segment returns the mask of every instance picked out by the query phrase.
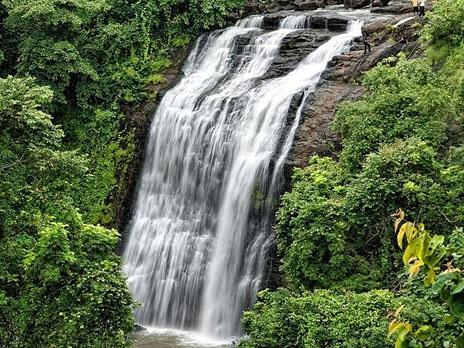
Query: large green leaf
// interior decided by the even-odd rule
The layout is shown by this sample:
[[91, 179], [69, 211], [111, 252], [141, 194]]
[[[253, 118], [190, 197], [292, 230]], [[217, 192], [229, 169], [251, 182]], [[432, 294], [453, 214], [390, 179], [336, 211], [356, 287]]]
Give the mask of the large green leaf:
[[444, 241], [444, 236], [438, 235], [434, 235], [430, 240], [427, 246], [426, 256], [424, 258], [424, 262], [430, 267], [435, 267], [443, 258], [446, 254], [446, 249], [443, 245]]
[[431, 290], [432, 294], [437, 294], [447, 285], [453, 280], [457, 278], [457, 274], [454, 272], [445, 272], [447, 273], [442, 273], [438, 275], [436, 282], [432, 285]]

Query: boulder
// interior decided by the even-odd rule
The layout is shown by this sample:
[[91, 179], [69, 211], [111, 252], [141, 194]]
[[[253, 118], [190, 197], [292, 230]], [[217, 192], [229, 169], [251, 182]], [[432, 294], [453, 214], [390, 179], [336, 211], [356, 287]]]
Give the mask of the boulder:
[[136, 332], [145, 331], [146, 329], [145, 327], [139, 324], [135, 323], [133, 327], [133, 331]]
[[371, 35], [374, 33], [378, 33], [383, 31], [393, 24], [396, 21], [392, 18], [380, 18], [369, 22], [363, 26], [363, 30], [365, 31], [367, 35]]
[[293, 2], [293, 6], [294, 4], [296, 10], [299, 11], [315, 10], [319, 8], [323, 8], [325, 5], [324, 6], [324, 1], [320, 0], [296, 0]]
[[359, 9], [360, 8], [365, 7], [370, 5], [371, 1], [372, 0], [345, 0], [344, 3], [345, 8]]
[[408, 0], [396, 0], [389, 2], [387, 6], [373, 7], [371, 10], [372, 13], [387, 14], [402, 14], [412, 12], [412, 6], [410, 1]]

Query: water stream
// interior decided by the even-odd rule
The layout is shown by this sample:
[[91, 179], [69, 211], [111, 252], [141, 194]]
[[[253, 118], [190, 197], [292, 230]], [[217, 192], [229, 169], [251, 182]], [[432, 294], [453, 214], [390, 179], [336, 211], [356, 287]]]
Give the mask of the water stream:
[[[361, 23], [353, 22], [347, 32], [333, 37], [308, 56], [290, 73], [282, 77], [264, 80], [260, 79], [277, 56], [283, 39], [290, 33], [305, 27], [306, 16], [292, 16], [283, 20], [278, 30], [265, 32], [261, 29], [262, 17], [256, 16], [239, 21], [236, 26], [206, 34], [198, 39], [185, 65], [183, 79], [163, 97], [152, 122], [144, 165], [124, 256], [129, 285], [135, 297], [142, 305], [136, 312], [137, 321], [143, 325], [196, 331], [202, 335], [219, 339], [229, 339], [240, 333], [239, 323], [242, 312], [251, 305], [261, 284], [269, 248], [273, 241], [271, 228], [275, 197], [278, 191], [284, 162], [292, 144], [306, 97], [316, 86], [321, 74], [332, 57], [348, 49], [353, 38], [360, 35]], [[288, 112], [293, 96], [301, 92], [305, 93], [292, 125], [286, 128]]]

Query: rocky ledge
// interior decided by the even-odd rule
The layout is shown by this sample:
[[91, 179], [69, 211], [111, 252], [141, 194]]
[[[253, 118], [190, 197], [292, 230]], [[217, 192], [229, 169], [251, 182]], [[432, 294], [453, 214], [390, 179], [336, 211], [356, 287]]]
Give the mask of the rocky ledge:
[[291, 11], [281, 11], [265, 15], [263, 21], [263, 28], [266, 30], [274, 30], [278, 29], [280, 24], [283, 19], [289, 16], [304, 16], [307, 18], [305, 27], [308, 29], [326, 29], [332, 31], [345, 31], [349, 22], [349, 18], [339, 15], [333, 11], [307, 11], [303, 12]]
[[285, 0], [271, 1], [267, 3], [264, 2], [251, 0], [246, 3], [242, 11], [238, 13], [231, 14], [232, 18], [240, 15], [245, 16], [252, 14], [261, 13], [272, 13], [291, 10], [298, 11], [302, 11], [315, 10], [320, 8], [324, 8], [328, 6], [334, 6], [342, 4], [343, 6], [345, 0]]
[[[341, 8], [350, 9], [369, 9], [372, 13], [383, 14], [393, 14], [398, 15], [412, 12], [412, 6], [410, 0], [284, 0], [272, 1], [268, 4], [254, 0], [249, 0], [241, 11], [231, 13], [229, 17], [229, 23], [232, 23], [238, 19], [253, 14], [271, 14], [286, 11], [295, 11], [300, 12], [321, 9], [337, 9]], [[429, 10], [432, 6], [431, 1], [427, 1], [427, 7]]]

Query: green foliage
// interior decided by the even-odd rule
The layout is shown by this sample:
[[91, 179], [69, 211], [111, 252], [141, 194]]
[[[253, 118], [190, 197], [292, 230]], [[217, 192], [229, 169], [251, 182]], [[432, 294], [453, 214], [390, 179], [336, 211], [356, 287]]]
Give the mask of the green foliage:
[[146, 1], [128, 2], [124, 0], [5, 0], [0, 7], [0, 39], [6, 37], [5, 45], [0, 44], [0, 51], [5, 52], [7, 67], [19, 76], [33, 76], [40, 85], [48, 85], [54, 91], [54, 98], [49, 107], [55, 121], [61, 125], [66, 135], [64, 146], [86, 156], [91, 174], [82, 179], [80, 191], [84, 194], [75, 193], [74, 198], [85, 220], [89, 222], [110, 223], [114, 217], [109, 198], [116, 188], [117, 172], [125, 168], [132, 157], [130, 151], [133, 131], [121, 111], [121, 105], [133, 104], [154, 97], [146, 86], [166, 82], [163, 73], [171, 64], [169, 59], [172, 51], [186, 47], [190, 41], [202, 31], [222, 23], [225, 14], [241, 4], [241, 0], [227, 1]]
[[201, 31], [222, 23], [225, 14], [231, 9], [240, 5], [240, 0], [230, 1], [150, 1], [144, 0], [131, 4], [121, 0], [42, 0], [7, 0], [3, 2], [8, 10], [7, 27], [14, 31], [20, 36], [18, 70], [19, 74], [29, 74], [54, 87], [58, 102], [84, 108], [90, 105], [104, 105], [109, 106], [113, 103], [138, 101], [145, 96], [144, 91], [150, 75], [160, 72], [167, 65], [158, 62], [165, 62], [171, 50], [187, 45], [192, 37]]
[[21, 230], [34, 220], [33, 214], [39, 210], [54, 213], [71, 206], [72, 200], [72, 193], [78, 189], [80, 178], [87, 175], [86, 160], [74, 151], [65, 151], [61, 149], [61, 143], [63, 136], [62, 130], [51, 122], [51, 117], [46, 111], [51, 102], [52, 92], [48, 87], [38, 87], [31, 78], [21, 79], [9, 77], [0, 81], [0, 126], [3, 130], [0, 136], [0, 180], [1, 184], [0, 203], [0, 236], [6, 235], [7, 231]]
[[[44, 346], [48, 345], [78, 347], [94, 347], [103, 344], [113, 347], [126, 347], [126, 334], [131, 331], [133, 325], [131, 312], [132, 300], [120, 271], [118, 258], [112, 252], [119, 240], [116, 231], [107, 230], [102, 227], [82, 224], [77, 217], [73, 226], [52, 222], [41, 230], [37, 241], [32, 250], [28, 252], [23, 262], [26, 274], [25, 279], [26, 286], [22, 291], [17, 309], [19, 316], [19, 334], [24, 335], [21, 339], [22, 344], [33, 346]], [[27, 329], [34, 326], [33, 332]]]
[[78, 78], [84, 80], [98, 78], [97, 72], [92, 63], [81, 51], [78, 38], [85, 32], [86, 25], [92, 25], [93, 20], [104, 10], [105, 1], [74, 0], [62, 2], [57, 0], [41, 1], [32, 0], [26, 1], [9, 0], [4, 2], [8, 10], [7, 26], [21, 36], [18, 72], [23, 75], [31, 75], [37, 78], [42, 82], [52, 85], [57, 95], [58, 101], [65, 102], [65, 88], [72, 88], [73, 79]]
[[[274, 292], [263, 291], [259, 295], [259, 299], [252, 312], [246, 312], [243, 319], [244, 328], [248, 335], [239, 344], [239, 348], [268, 348], [303, 347], [307, 348], [328, 347], [367, 347], [372, 348], [389, 347], [394, 343], [392, 339], [387, 337], [388, 316], [393, 308], [403, 305], [405, 318], [414, 323], [428, 323], [433, 324], [446, 313], [440, 306], [430, 301], [421, 300], [415, 297], [395, 297], [392, 292], [379, 290], [362, 293], [346, 292], [342, 293], [326, 290], [318, 290], [296, 296], [286, 290], [281, 290]], [[445, 325], [442, 321], [440, 328], [445, 329]], [[449, 333], [448, 327], [445, 334]]]
[[8, 30], [5, 26], [5, 22], [8, 16], [7, 10], [3, 2], [0, 2], [0, 78], [3, 78], [10, 74], [14, 72], [14, 67], [17, 57], [17, 36], [12, 32]]
[[431, 50], [440, 51], [443, 49], [447, 50], [461, 46], [464, 42], [464, 2], [459, 0], [441, 0], [435, 4], [434, 9], [428, 16], [430, 23], [426, 28], [423, 37], [424, 42], [429, 46]]
[[0, 342], [3, 347], [33, 347], [40, 346], [63, 347], [93, 347], [100, 346], [123, 347], [127, 346], [127, 333], [131, 331], [133, 323], [131, 310], [132, 300], [120, 270], [119, 258], [112, 252], [118, 241], [118, 233], [101, 227], [82, 224], [79, 214], [73, 213], [67, 217], [70, 225], [54, 222], [51, 217], [41, 216], [37, 241], [28, 241], [29, 247], [25, 248], [23, 239], [29, 237], [24, 235], [13, 240], [2, 240], [2, 244], [7, 242], [9, 247], [15, 247], [21, 256], [18, 266], [21, 270], [21, 274], [16, 275], [17, 287], [10, 286], [7, 292], [2, 292], [6, 301], [0, 308], [2, 327], [0, 331]]
[[427, 48], [427, 56], [431, 63], [442, 66], [441, 73], [451, 87], [450, 89], [460, 101], [459, 104], [461, 117], [461, 121], [464, 116], [464, 23], [464, 3], [461, 1], [446, 0], [435, 3], [434, 10], [428, 15], [429, 23], [425, 28], [422, 39]]
[[343, 147], [338, 160], [313, 158], [307, 168], [294, 172], [292, 192], [284, 195], [278, 216], [277, 237], [280, 254], [283, 258], [283, 268], [293, 288], [336, 287], [365, 291], [380, 286], [388, 286], [394, 281], [399, 265], [397, 254], [392, 245], [390, 228], [391, 214], [400, 206], [425, 223], [434, 223], [438, 232], [445, 233], [454, 225], [463, 223], [464, 203], [462, 199], [464, 167], [462, 161], [458, 160], [462, 145], [461, 99], [446, 83], [446, 76], [429, 66], [426, 59], [410, 61], [400, 58], [378, 66], [367, 74], [363, 82], [367, 92], [360, 101], [342, 104], [333, 126], [343, 136]]
[[290, 284], [296, 288], [303, 286], [310, 289], [314, 287], [347, 287], [359, 290], [364, 290], [381, 285], [386, 286], [394, 279], [394, 270], [398, 268], [394, 251], [391, 247], [389, 225], [391, 212], [401, 205], [411, 212], [419, 211], [423, 221], [436, 221], [437, 228], [444, 232], [451, 225], [441, 214], [454, 221], [462, 221], [463, 202], [458, 198], [449, 200], [462, 195], [461, 181], [450, 182], [450, 171], [456, 170], [459, 175], [463, 175], [463, 168], [451, 167], [443, 168], [432, 148], [422, 141], [413, 138], [383, 146], [376, 152], [369, 155], [360, 171], [353, 176], [341, 164], [329, 159], [313, 158], [309, 167], [295, 172], [292, 191], [284, 195], [278, 217], [277, 234], [280, 252], [283, 257], [283, 268]]
[[[284, 261], [283, 268], [291, 283], [303, 283], [308, 287], [327, 281], [326, 277], [329, 273], [331, 278], [342, 278], [352, 265], [344, 258], [340, 259], [335, 256], [344, 252], [350, 254], [350, 247], [342, 234], [345, 227], [340, 215], [342, 210], [344, 187], [343, 177], [336, 163], [332, 160], [316, 157], [311, 160], [310, 166], [302, 170], [296, 170], [293, 178], [294, 184], [291, 192], [284, 195], [282, 199], [282, 207], [278, 213], [277, 235], [280, 249]], [[338, 194], [332, 196], [332, 192]], [[332, 223], [337, 220], [340, 223]]]
[[35, 347], [39, 346], [60, 347], [93, 347], [100, 346], [123, 347], [127, 345], [127, 335], [132, 328], [132, 301], [120, 269], [119, 259], [114, 253], [119, 238], [116, 231], [83, 223], [74, 206], [80, 204], [82, 183], [89, 176], [88, 159], [76, 152], [63, 149], [63, 130], [52, 122], [52, 117], [47, 111], [50, 107], [53, 94], [49, 87], [39, 87], [32, 78], [0, 78], [0, 174], [0, 262], [2, 266], [0, 273], [0, 347]]
[[407, 61], [403, 55], [393, 68], [384, 63], [367, 73], [363, 83], [366, 89], [366, 93], [362, 100], [354, 103], [346, 103], [341, 106], [334, 124], [335, 129], [342, 134], [344, 147], [341, 156], [342, 163], [350, 169], [359, 169], [368, 154], [375, 151], [383, 144], [387, 144], [405, 138], [416, 137], [428, 142], [428, 144], [435, 147], [447, 140], [446, 133], [447, 124], [455, 111], [452, 109], [455, 104], [449, 91], [443, 87], [443, 81], [424, 60]]

